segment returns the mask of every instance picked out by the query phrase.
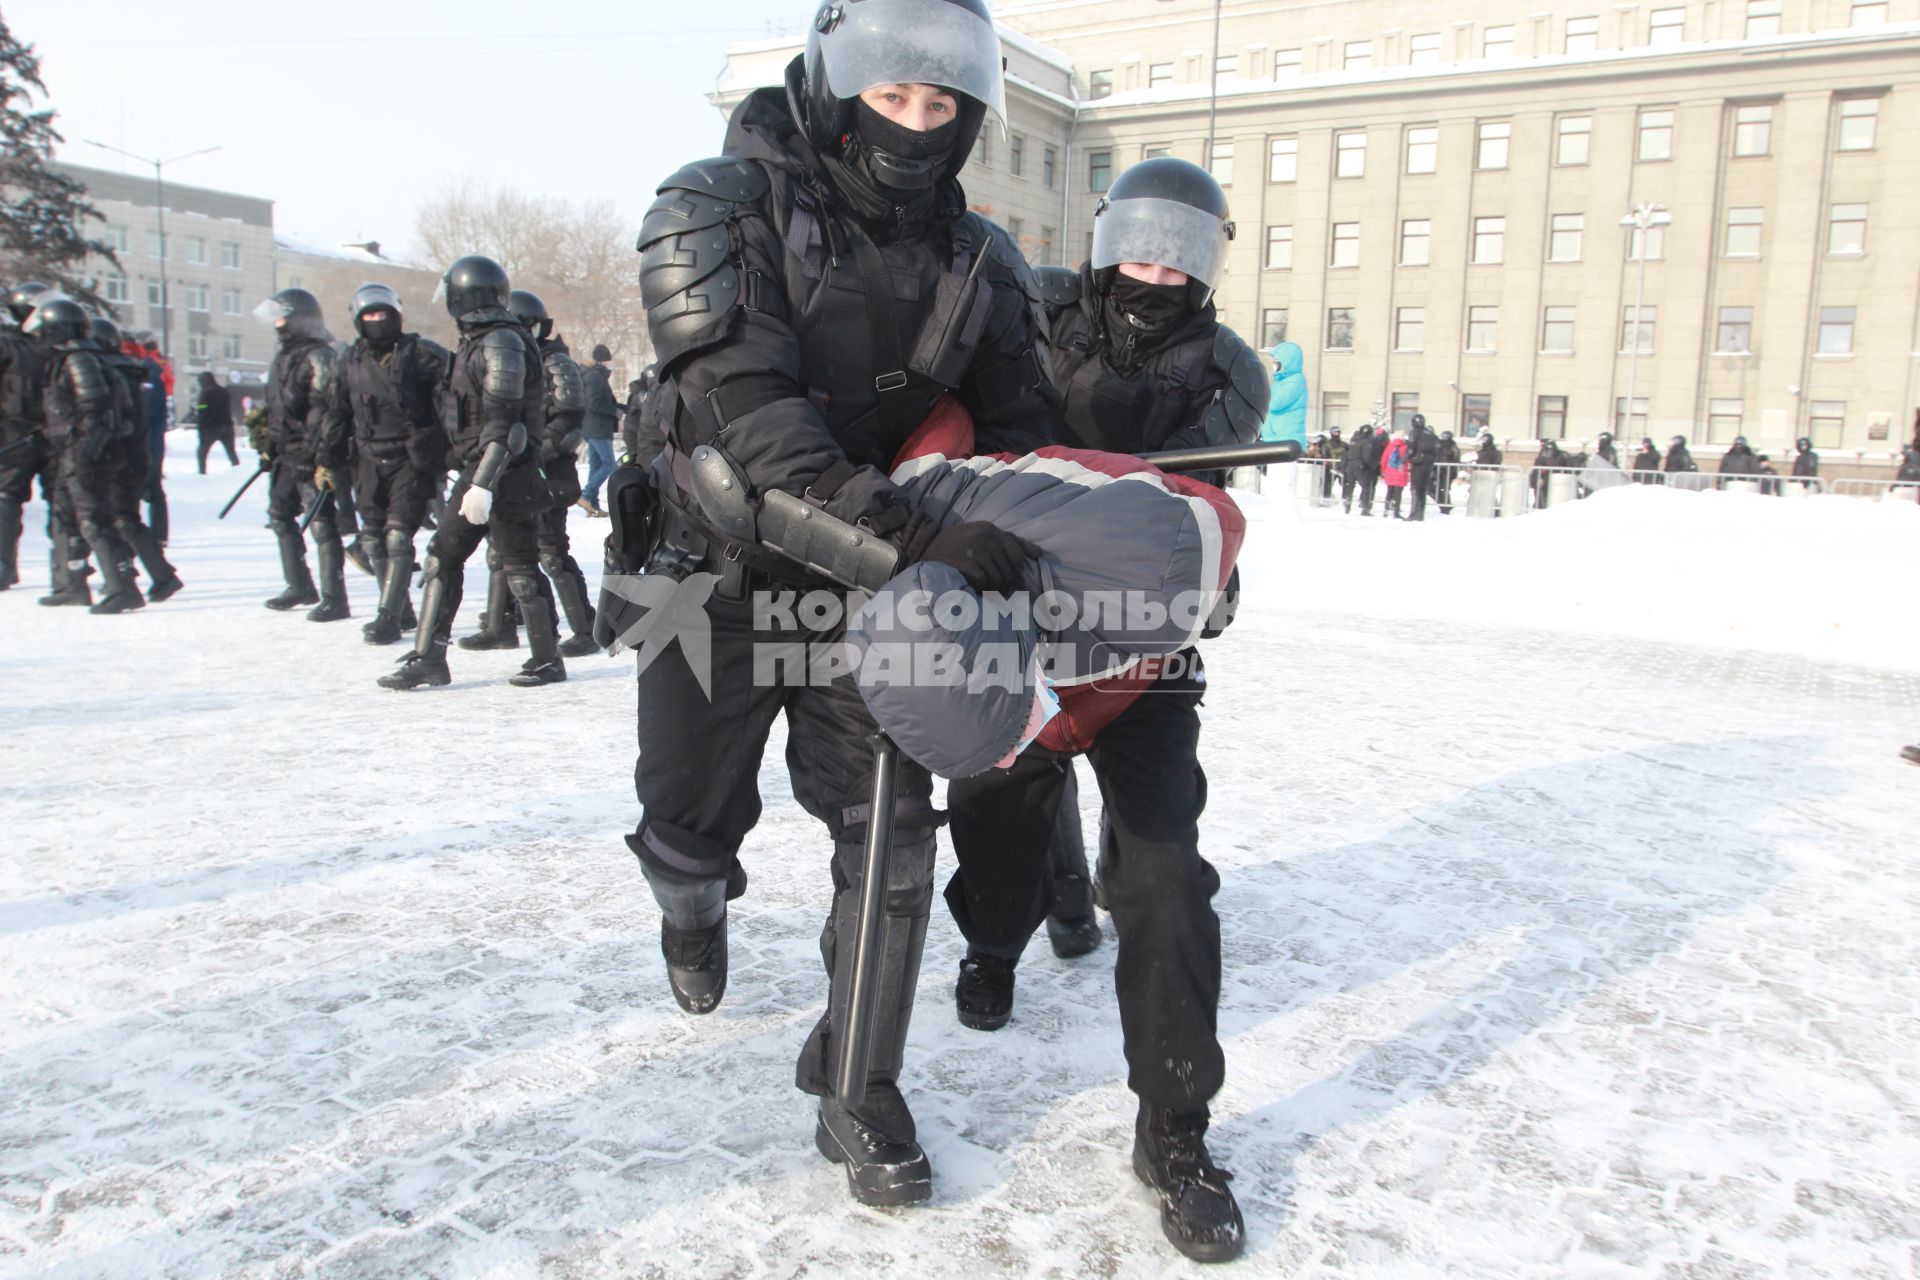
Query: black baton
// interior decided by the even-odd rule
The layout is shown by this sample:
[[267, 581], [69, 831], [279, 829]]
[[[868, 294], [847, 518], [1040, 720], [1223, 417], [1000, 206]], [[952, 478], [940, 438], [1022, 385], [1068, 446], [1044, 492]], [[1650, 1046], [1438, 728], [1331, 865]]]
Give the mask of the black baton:
[[320, 491], [305, 513], [299, 525], [299, 531], [304, 534], [324, 506], [332, 500], [334, 496], [333, 491], [329, 489]]
[[1298, 461], [1303, 449], [1297, 441], [1280, 441], [1202, 447], [1135, 454], [1165, 472], [1180, 472], [1219, 469]]
[[834, 1094], [841, 1106], [850, 1109], [860, 1106], [866, 1096], [876, 998], [880, 987], [880, 967], [884, 959], [879, 937], [885, 909], [893, 829], [898, 747], [883, 732], [868, 739], [873, 751], [873, 779], [863, 865], [862, 891], [856, 921], [850, 990], [844, 1027], [840, 1031], [840, 1064]]
[[261, 466], [248, 478], [221, 510], [217, 518], [224, 519], [231, 511], [255, 481], [269, 469]]

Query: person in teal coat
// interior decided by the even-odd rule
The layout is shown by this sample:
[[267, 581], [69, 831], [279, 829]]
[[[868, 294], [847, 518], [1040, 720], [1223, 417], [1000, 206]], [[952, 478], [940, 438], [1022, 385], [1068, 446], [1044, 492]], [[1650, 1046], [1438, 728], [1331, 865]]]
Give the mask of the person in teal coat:
[[1276, 344], [1268, 354], [1276, 363], [1268, 412], [1260, 433], [1262, 442], [1296, 441], [1304, 448], [1307, 443], [1305, 428], [1309, 399], [1308, 387], [1303, 368], [1305, 354], [1298, 343], [1283, 341]]

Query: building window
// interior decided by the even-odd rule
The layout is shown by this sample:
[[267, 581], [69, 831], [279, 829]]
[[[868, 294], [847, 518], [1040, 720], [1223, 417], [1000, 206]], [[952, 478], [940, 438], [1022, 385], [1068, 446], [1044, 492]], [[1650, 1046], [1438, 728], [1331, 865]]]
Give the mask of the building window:
[[1158, 88], [1171, 85], [1173, 81], [1174, 63], [1168, 63], [1149, 64], [1149, 88]]
[[1267, 227], [1265, 266], [1271, 270], [1291, 270], [1293, 263], [1293, 227], [1289, 225], [1276, 225]]
[[1712, 444], [1726, 444], [1743, 434], [1743, 398], [1710, 398], [1708, 408], [1708, 442]]
[[1565, 438], [1568, 398], [1563, 395], [1539, 395], [1536, 401], [1535, 435], [1541, 439], [1560, 439]]
[[1276, 183], [1297, 181], [1298, 138], [1275, 138], [1270, 145], [1270, 181]]
[[1336, 155], [1335, 176], [1339, 178], [1356, 178], [1364, 176], [1367, 135], [1363, 130], [1336, 133]]
[[1674, 114], [1672, 109], [1642, 111], [1639, 116], [1638, 144], [1635, 158], [1640, 161], [1663, 161], [1671, 159], [1673, 134]]
[[1402, 222], [1400, 253], [1400, 264], [1406, 266], [1424, 266], [1430, 263], [1431, 220], [1427, 219], [1410, 219]]
[[1504, 60], [1512, 57], [1514, 46], [1514, 26], [1487, 27], [1484, 35], [1483, 56], [1488, 60]]
[[1846, 404], [1838, 401], [1813, 401], [1810, 405], [1809, 434], [1816, 448], [1838, 448], [1842, 446]]
[[1864, 241], [1866, 228], [1867, 208], [1866, 204], [1836, 204], [1831, 207], [1829, 245], [1828, 253], [1835, 255], [1859, 255], [1864, 253]]
[[116, 225], [108, 225], [102, 230], [101, 237], [106, 244], [117, 253], [124, 253], [129, 251], [129, 236], [127, 227]]
[[1438, 130], [1436, 125], [1409, 128], [1407, 135], [1407, 147], [1406, 170], [1407, 174], [1433, 174], [1437, 169], [1437, 146]]
[[970, 157], [969, 162], [978, 165], [983, 168], [991, 167], [992, 159], [992, 130], [983, 129], [977, 135], [976, 146]]
[[148, 306], [157, 309], [163, 307], [163, 292], [161, 283], [157, 281], [148, 281], [146, 286]]
[[1623, 309], [1621, 354], [1652, 354], [1654, 350], [1654, 333], [1658, 307], [1654, 306], [1645, 306], [1638, 308], [1628, 306]]
[[1780, 30], [1781, 0], [1748, 0], [1745, 30], [1745, 37], [1750, 40], [1777, 36]]
[[1628, 254], [1628, 261], [1655, 261], [1664, 259], [1664, 238], [1666, 227], [1661, 224], [1643, 229], [1636, 227], [1630, 231]]
[[240, 270], [242, 265], [241, 254], [241, 246], [238, 242], [224, 241], [221, 244], [221, 266], [226, 269], [235, 270]]
[[1823, 355], [1850, 355], [1853, 351], [1855, 307], [1820, 307], [1817, 353]]
[[1751, 354], [1751, 338], [1754, 310], [1749, 306], [1721, 306], [1718, 311], [1715, 347], [1716, 354]]
[[1398, 352], [1420, 352], [1424, 350], [1424, 307], [1398, 307], [1396, 314], [1394, 349]]
[[1268, 350], [1287, 339], [1289, 308], [1270, 308], [1262, 311], [1262, 323], [1263, 347]]
[[1328, 313], [1327, 340], [1326, 345], [1328, 351], [1351, 351], [1353, 347], [1354, 323], [1354, 308], [1329, 308]]
[[1472, 263], [1479, 265], [1490, 265], [1499, 264], [1503, 262], [1504, 216], [1474, 218], [1473, 249]]
[[207, 261], [207, 241], [201, 237], [187, 237], [185, 244], [185, 262], [191, 265], [205, 265]]
[[1483, 170], [1505, 170], [1508, 165], [1512, 125], [1510, 121], [1481, 122], [1478, 129], [1477, 168]]
[[1372, 41], [1367, 41], [1346, 42], [1344, 48], [1343, 69], [1349, 72], [1370, 70], [1372, 55]]
[[1043, 226], [1037, 251], [1038, 255], [1036, 261], [1042, 264], [1053, 263], [1056, 228], [1049, 226]]
[[1570, 55], [1591, 53], [1597, 50], [1599, 22], [1598, 16], [1567, 19], [1565, 42], [1565, 52]]
[[1297, 82], [1302, 78], [1302, 49], [1295, 48], [1276, 51], [1274, 62], [1274, 79], [1281, 84]]
[[1855, 98], [1841, 101], [1839, 109], [1839, 129], [1837, 147], [1839, 151], [1865, 151], [1874, 148], [1879, 102], [1878, 98]]
[[1142, 159], [1151, 159], [1171, 155], [1173, 150], [1170, 143], [1156, 143], [1144, 145]]
[[1439, 33], [1414, 34], [1410, 39], [1409, 65], [1416, 66], [1437, 65], [1441, 60], [1441, 37]]
[[102, 296], [108, 301], [114, 303], [125, 303], [129, 296], [127, 276], [115, 274], [104, 277], [102, 281]]
[[221, 309], [223, 314], [230, 316], [238, 316], [242, 314], [240, 289], [232, 287], [223, 287], [221, 291]]
[[243, 336], [238, 333], [227, 333], [222, 336], [222, 356], [228, 360], [240, 360], [244, 358]]
[[1027, 250], [1022, 243], [1024, 227], [1023, 219], [1019, 217], [1010, 217], [1007, 221], [1007, 228], [1016, 248], [1023, 256], [1027, 256]]
[[1556, 214], [1551, 216], [1549, 262], [1575, 262], [1581, 258], [1584, 218], [1583, 214]]
[[1462, 394], [1462, 423], [1464, 433], [1470, 435], [1485, 433], [1489, 430], [1491, 410], [1491, 394]]
[[1360, 224], [1355, 222], [1333, 224], [1332, 251], [1330, 265], [1335, 268], [1359, 266]]
[[1089, 152], [1089, 190], [1094, 193], [1104, 193], [1110, 187], [1112, 175], [1112, 153], [1107, 150]]
[[1888, 19], [1888, 7], [1887, 0], [1855, 0], [1851, 7], [1850, 25], [1855, 28], [1884, 25]]
[[1042, 175], [1044, 188], [1050, 189], [1054, 188], [1057, 156], [1056, 150], [1051, 147], [1043, 148], [1043, 166]]
[[1618, 438], [1647, 435], [1649, 398], [1642, 396], [1634, 396], [1630, 415], [1626, 397], [1616, 397], [1613, 431]]
[[1210, 171], [1217, 182], [1224, 186], [1233, 184], [1234, 142], [1217, 140], [1213, 144]]
[[1559, 118], [1557, 125], [1556, 164], [1563, 166], [1577, 166], [1587, 164], [1589, 159], [1592, 121], [1591, 116], [1567, 116]]
[[1008, 171], [1011, 176], [1017, 177], [1022, 175], [1024, 154], [1024, 139], [1022, 135], [1014, 134], [1009, 136], [1009, 154]]
[[1321, 429], [1325, 431], [1343, 429], [1347, 424], [1347, 414], [1349, 406], [1349, 395], [1345, 392], [1323, 392]]
[[1497, 306], [1469, 306], [1468, 311], [1467, 338], [1467, 350], [1471, 352], [1491, 352], [1497, 350]]
[[1088, 81], [1088, 100], [1096, 100], [1111, 96], [1114, 90], [1114, 72], [1110, 69], [1090, 70]]
[[1226, 78], [1238, 75], [1238, 59], [1236, 55], [1224, 55], [1216, 58], [1215, 65], [1215, 75], [1219, 78]]
[[148, 232], [146, 237], [147, 243], [147, 256], [151, 259], [162, 260], [164, 256], [163, 251], [163, 242], [158, 232]]
[[1761, 104], [1736, 107], [1733, 152], [1734, 157], [1763, 157], [1769, 154], [1772, 116], [1772, 105]]
[[1757, 206], [1729, 209], [1725, 245], [1725, 255], [1729, 257], [1758, 257], [1761, 251], [1763, 210]]
[[186, 286], [186, 305], [189, 312], [209, 313], [211, 309], [209, 286], [203, 283], [191, 283]]
[[1650, 17], [1648, 44], [1653, 47], [1674, 46], [1684, 42], [1685, 10], [1682, 6], [1652, 10]]
[[1394, 429], [1402, 431], [1410, 431], [1412, 427], [1412, 417], [1419, 411], [1419, 397], [1417, 392], [1395, 392], [1391, 394], [1392, 414], [1391, 422]]
[[209, 354], [209, 335], [205, 333], [190, 333], [188, 337], [187, 352], [189, 359], [199, 361], [207, 361]]
[[1567, 354], [1573, 351], [1576, 308], [1572, 306], [1549, 306], [1544, 308], [1541, 347], [1543, 353]]

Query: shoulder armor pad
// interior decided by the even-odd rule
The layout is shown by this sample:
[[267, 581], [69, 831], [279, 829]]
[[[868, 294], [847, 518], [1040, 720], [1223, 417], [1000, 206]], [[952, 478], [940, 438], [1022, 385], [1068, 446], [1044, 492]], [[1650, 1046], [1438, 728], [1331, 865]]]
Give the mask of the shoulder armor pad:
[[555, 351], [546, 355], [543, 361], [548, 381], [549, 413], [558, 414], [586, 410], [586, 394], [580, 371], [575, 361], [566, 353]]
[[770, 186], [766, 170], [755, 161], [729, 156], [721, 156], [694, 162], [683, 167], [663, 181], [657, 189], [662, 195], [670, 190], [686, 190], [713, 196], [734, 203], [743, 203], [755, 200], [768, 191]]
[[68, 379], [77, 399], [84, 404], [95, 402], [112, 397], [111, 386], [107, 381], [101, 360], [93, 352], [75, 351], [68, 355], [65, 363]]
[[641, 254], [640, 287], [655, 356], [663, 371], [680, 356], [714, 342], [725, 333], [742, 301], [742, 274], [732, 246], [732, 231], [726, 224], [738, 203], [683, 187], [666, 187], [644, 219], [640, 239]]
[[493, 399], [518, 402], [524, 398], [527, 367], [525, 344], [517, 335], [502, 326], [490, 330], [481, 338], [479, 355], [484, 366], [481, 379], [483, 394]]
[[644, 253], [650, 244], [685, 232], [719, 225], [740, 205], [757, 200], [771, 188], [765, 169], [750, 161], [723, 157], [690, 164], [669, 177], [658, 189], [656, 199], [643, 220], [636, 247]]
[[1236, 428], [1245, 429], [1244, 423], [1251, 422], [1251, 435], [1256, 435], [1263, 424], [1270, 404], [1271, 380], [1264, 363], [1255, 351], [1227, 326], [1221, 324], [1217, 329], [1214, 348], [1214, 362], [1226, 375], [1228, 383], [1223, 399]]
[[1037, 287], [1036, 299], [1052, 311], [1077, 305], [1083, 296], [1083, 282], [1080, 272], [1064, 267], [1041, 267], [1034, 270], [1033, 274]]
[[332, 346], [320, 345], [313, 348], [307, 356], [310, 395], [317, 397], [324, 395], [330, 388], [336, 365], [336, 354]]

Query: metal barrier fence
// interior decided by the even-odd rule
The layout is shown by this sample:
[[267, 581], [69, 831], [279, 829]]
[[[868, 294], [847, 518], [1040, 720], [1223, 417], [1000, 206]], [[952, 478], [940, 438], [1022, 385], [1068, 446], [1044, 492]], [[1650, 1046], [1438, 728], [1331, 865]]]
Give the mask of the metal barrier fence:
[[[1787, 498], [1802, 498], [1823, 493], [1885, 501], [1920, 501], [1920, 482], [1895, 480], [1797, 478], [1789, 476], [1722, 475], [1706, 472], [1639, 472], [1600, 467], [1546, 467], [1494, 466], [1465, 461], [1436, 465], [1428, 505], [1444, 510], [1459, 509], [1475, 517], [1513, 516], [1578, 500], [1599, 489], [1638, 483], [1698, 492], [1715, 489]], [[1339, 460], [1307, 458], [1295, 465], [1294, 498], [1315, 506], [1360, 505], [1365, 487], [1344, 481]], [[1382, 480], [1373, 485], [1373, 507], [1385, 511], [1387, 487]], [[1412, 500], [1410, 492], [1402, 495], [1400, 510], [1405, 514]]]

